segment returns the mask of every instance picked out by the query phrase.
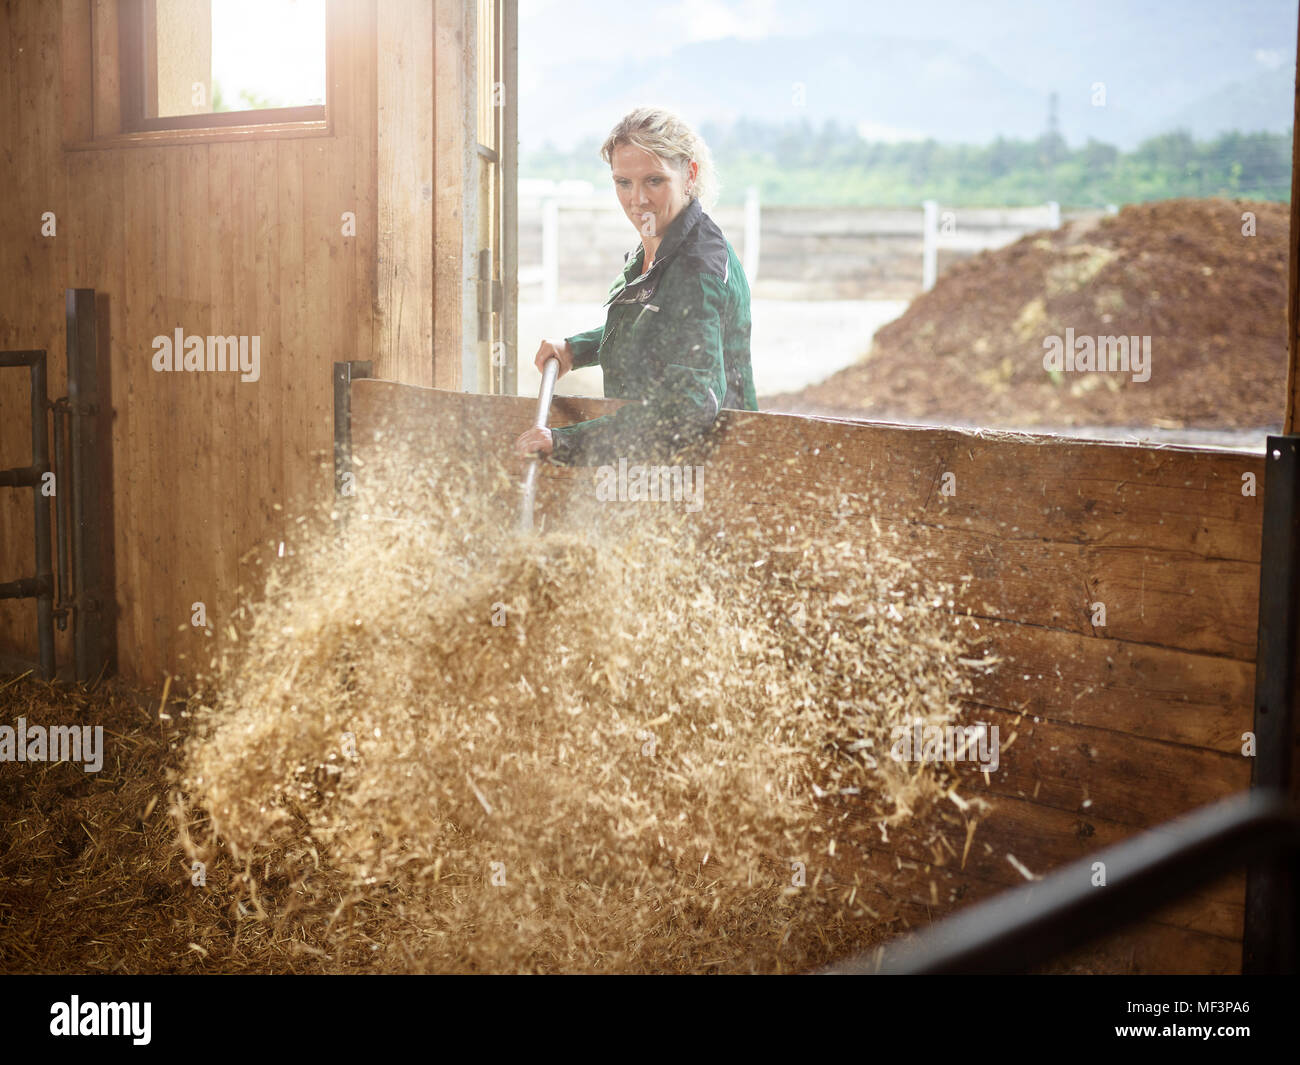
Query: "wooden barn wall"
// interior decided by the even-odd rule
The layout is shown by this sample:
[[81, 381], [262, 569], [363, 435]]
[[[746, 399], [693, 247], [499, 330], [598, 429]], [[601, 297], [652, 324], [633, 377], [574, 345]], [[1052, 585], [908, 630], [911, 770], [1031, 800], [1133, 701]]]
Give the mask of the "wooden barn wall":
[[[864, 895], [900, 899], [916, 925], [1024, 881], [1008, 854], [1038, 875], [1145, 829], [1249, 786], [1250, 760], [1242, 756], [1242, 734], [1252, 729], [1262, 496], [1243, 495], [1243, 473], [1263, 481], [1262, 455], [1132, 446], [728, 412], [724, 432], [705, 468], [702, 519], [752, 513], [771, 530], [794, 524], [799, 537], [828, 522], [844, 492], [871, 492], [880, 527], [894, 531], [933, 578], [966, 584], [955, 609], [972, 614], [1000, 667], [978, 679], [966, 720], [999, 725], [1003, 748], [1001, 768], [986, 781], [972, 766], [962, 768], [963, 793], [993, 800], [996, 809], [977, 828], [965, 866], [959, 817], [948, 854], [902, 828], [863, 854], [840, 849], [834, 875], [859, 878]], [[1237, 872], [1069, 962], [1106, 971], [1239, 972], [1245, 876]], [[408, 433], [500, 450], [531, 422], [534, 403], [524, 399], [470, 396], [379, 381], [353, 384], [354, 447], [360, 471], [374, 454], [373, 430], [388, 428], [382, 447]], [[539, 522], [563, 522], [566, 498], [593, 491], [593, 471], [546, 469], [539, 493]], [[616, 403], [558, 397], [553, 425], [606, 413]], [[1106, 627], [1092, 625], [1094, 601], [1107, 604]], [[956, 495], [942, 495], [942, 474], [955, 473]]]
[[[49, 352], [51, 397], [65, 393], [64, 289], [93, 287], [107, 303], [112, 385], [119, 660], [125, 675], [151, 682], [201, 664], [210, 643], [191, 623], [191, 604], [202, 601], [217, 631], [233, 606], [236, 586], [256, 584], [261, 558], [297, 499], [326, 499], [330, 488], [333, 360], [368, 358], [387, 379], [432, 384], [433, 96], [434, 15], [429, 3], [332, 0], [331, 136], [66, 150], [64, 112], [85, 114], [70, 94], [90, 92], [76, 65], [60, 62], [66, 4], [3, 0], [0, 17], [0, 349], [44, 348]], [[261, 377], [255, 384], [229, 374], [153, 372], [151, 340], [179, 327], [188, 335], [260, 335]], [[34, 573], [30, 492], [0, 491], [0, 580]], [[27, 464], [30, 452], [25, 374], [0, 372], [0, 466]], [[0, 651], [35, 656], [34, 602], [0, 602]], [[42, 213], [56, 214], [57, 236], [41, 236]], [[355, 212], [356, 236], [344, 235], [342, 214]], [[66, 119], [71, 141], [87, 137], [74, 119]], [[59, 661], [69, 660], [68, 636], [59, 633]], [[97, 17], [110, 17], [113, 5], [94, 0]], [[69, 47], [90, 50], [85, 32]]]

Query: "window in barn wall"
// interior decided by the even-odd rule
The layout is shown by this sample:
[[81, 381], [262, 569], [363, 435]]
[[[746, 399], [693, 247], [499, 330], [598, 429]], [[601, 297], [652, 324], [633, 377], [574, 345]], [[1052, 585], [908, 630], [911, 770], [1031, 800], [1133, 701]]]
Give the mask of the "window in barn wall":
[[174, 130], [326, 121], [326, 0], [135, 0], [121, 9], [122, 115], [124, 132]]

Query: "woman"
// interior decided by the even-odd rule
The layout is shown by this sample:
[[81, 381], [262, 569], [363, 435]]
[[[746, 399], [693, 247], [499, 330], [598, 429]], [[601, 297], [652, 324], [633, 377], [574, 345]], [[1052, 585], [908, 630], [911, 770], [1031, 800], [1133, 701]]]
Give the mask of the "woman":
[[564, 428], [532, 428], [516, 439], [515, 450], [521, 457], [538, 451], [560, 466], [610, 465], [622, 456], [630, 461], [666, 459], [710, 429], [722, 407], [757, 410], [750, 358], [750, 294], [747, 279], [732, 246], [702, 208], [702, 197], [711, 197], [714, 179], [709, 149], [686, 123], [667, 111], [642, 107], [618, 122], [601, 149], [602, 158], [609, 163], [620, 204], [642, 241], [609, 291], [605, 325], [558, 341], [543, 341], [534, 361], [540, 371], [552, 356], [560, 362], [559, 374], [600, 362], [606, 396], [632, 400], [614, 413]]

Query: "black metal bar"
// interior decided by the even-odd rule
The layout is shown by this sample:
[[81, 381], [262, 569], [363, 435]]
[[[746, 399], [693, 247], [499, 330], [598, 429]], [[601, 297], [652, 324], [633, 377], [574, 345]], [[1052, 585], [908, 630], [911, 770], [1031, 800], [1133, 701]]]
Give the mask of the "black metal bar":
[[[823, 970], [827, 974], [862, 974], [874, 972], [901, 974], [1010, 973], [1027, 971], [1096, 937], [1115, 930], [1229, 872], [1248, 856], [1300, 849], [1300, 809], [1274, 792], [1245, 792], [1203, 808], [1074, 863], [1042, 879], [956, 913], [903, 946], [887, 947], [878, 970], [871, 954], [858, 956]], [[1097, 881], [1104, 871], [1104, 886]]]
[[37, 483], [32, 484], [34, 517], [36, 580], [42, 583], [41, 591], [36, 595], [39, 662], [42, 679], [53, 679], [55, 667], [53, 624], [53, 575], [51, 569], [51, 511], [45, 480], [50, 470], [47, 419], [46, 413], [49, 405], [45, 353], [41, 352], [39, 358], [30, 362], [32, 469], [38, 473]]
[[29, 367], [39, 361], [43, 361], [46, 353], [42, 350], [22, 350], [20, 351], [6, 351], [0, 352], [0, 368]]
[[71, 590], [75, 678], [82, 682], [91, 681], [112, 666], [115, 656], [115, 592], [113, 570], [113, 543], [112, 484], [109, 405], [101, 397], [100, 352], [95, 289], [67, 289], [66, 298], [68, 403], [70, 419], [70, 466], [71, 494]]
[[18, 599], [37, 598], [52, 590], [52, 585], [47, 581], [40, 578], [21, 578], [16, 580], [0, 583], [0, 599]]
[[336, 497], [343, 498], [352, 495], [354, 490], [352, 460], [351, 409], [351, 384], [353, 380], [371, 378], [373, 374], [373, 363], [369, 361], [335, 361], [333, 374], [334, 394], [334, 424], [333, 428], [335, 485]]
[[0, 487], [28, 487], [39, 484], [43, 471], [33, 465], [26, 467], [19, 467], [0, 471]]
[[[62, 490], [62, 485], [55, 495], [56, 593], [54, 615], [59, 631], [66, 631], [69, 610], [72, 602], [70, 581], [68, 537], [69, 533], [69, 491]], [[68, 416], [66, 400], [58, 400], [52, 406], [53, 454], [56, 477], [62, 477], [67, 469], [67, 458], [65, 442]]]
[[[1297, 759], [1300, 689], [1300, 435], [1268, 436], [1264, 486], [1254, 731], [1256, 754], [1252, 767], [1252, 787], [1294, 797], [1300, 781]], [[1248, 871], [1243, 946], [1243, 974], [1295, 973], [1300, 952], [1297, 915], [1297, 891], [1300, 887], [1300, 863], [1293, 854], [1254, 862]]]
[[44, 350], [0, 351], [0, 368], [28, 368], [29, 374], [32, 457], [30, 466], [0, 470], [0, 487], [29, 487], [33, 490], [34, 537], [36, 576], [0, 583], [0, 599], [35, 598], [37, 605], [37, 635], [40, 674], [45, 679], [52, 679], [55, 667], [52, 616], [53, 577], [50, 571], [49, 525], [50, 517], [46, 475], [50, 472], [46, 423], [46, 411], [49, 405], [46, 371], [46, 354]]

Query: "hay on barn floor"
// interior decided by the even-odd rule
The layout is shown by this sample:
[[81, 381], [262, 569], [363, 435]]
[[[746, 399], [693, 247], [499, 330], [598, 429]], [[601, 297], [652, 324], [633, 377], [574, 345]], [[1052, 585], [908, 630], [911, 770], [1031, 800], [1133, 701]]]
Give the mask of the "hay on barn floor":
[[0, 763], [0, 968], [7, 972], [777, 971], [807, 968], [880, 940], [904, 927], [890, 894], [860, 876], [855, 849], [879, 842], [879, 824], [926, 825], [960, 852], [979, 803], [934, 807], [952, 784], [942, 766], [893, 762], [886, 756], [894, 724], [952, 720], [964, 688], [960, 631], [949, 600], [880, 536], [864, 543], [857, 513], [809, 538], [741, 523], [707, 535], [646, 505], [571, 515], [570, 531], [522, 539], [512, 531], [515, 480], [485, 488], [479, 475], [409, 457], [371, 475], [342, 534], [331, 519], [305, 524], [187, 703], [165, 697], [143, 708], [123, 690], [41, 683], [30, 676], [0, 679], [0, 722], [104, 725], [107, 755], [100, 774], [73, 764]]
[[[0, 761], [0, 970], [8, 973], [271, 972], [312, 971], [317, 960], [294, 949], [270, 923], [245, 919], [225, 894], [197, 886], [169, 815], [176, 732], [124, 687], [44, 683], [28, 673], [0, 677], [0, 723], [12, 725], [20, 717], [30, 725], [90, 725], [104, 728], [104, 762], [99, 772], [87, 773], [81, 763]], [[211, 871], [219, 882], [237, 871], [219, 861]]]
[[311, 533], [277, 572], [209, 677], [186, 752], [178, 815], [191, 859], [235, 859], [244, 875], [227, 889], [286, 936], [308, 936], [332, 966], [368, 953], [384, 969], [483, 971], [768, 971], [814, 965], [897, 926], [859, 877], [836, 864], [835, 849], [880, 838], [878, 825], [918, 817], [952, 786], [944, 768], [888, 759], [894, 725], [951, 722], [966, 688], [951, 600], [887, 547], [841, 525], [802, 541], [742, 522], [703, 538], [666, 507], [597, 508], [570, 532], [520, 538], [500, 504], [512, 491], [483, 493], [478, 478], [396, 449], [389, 469], [368, 471], [370, 490], [355, 502], [345, 533]]

